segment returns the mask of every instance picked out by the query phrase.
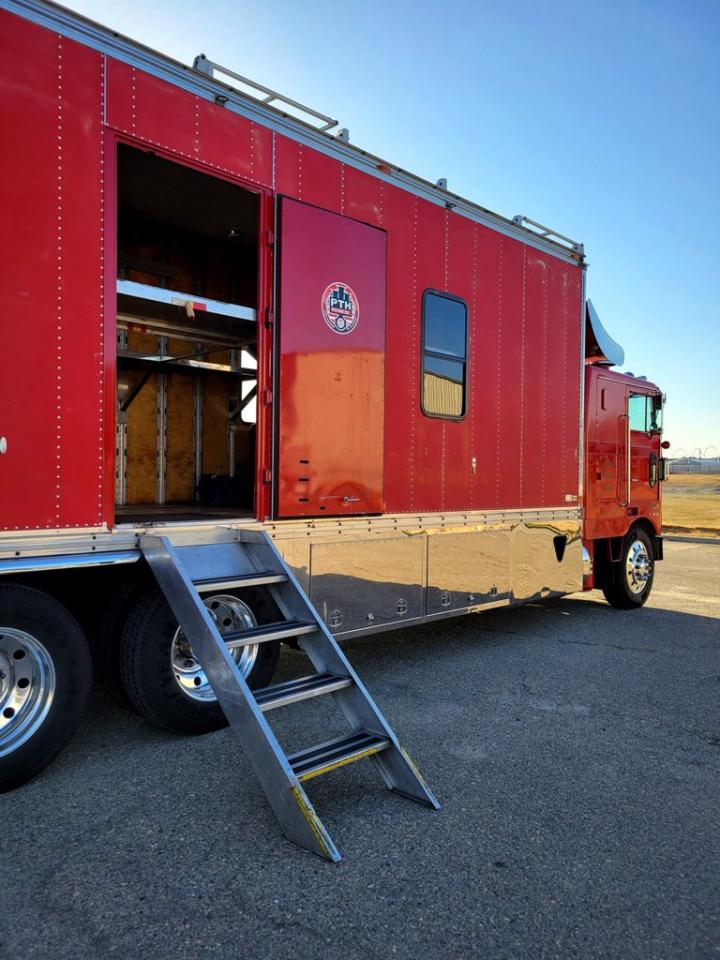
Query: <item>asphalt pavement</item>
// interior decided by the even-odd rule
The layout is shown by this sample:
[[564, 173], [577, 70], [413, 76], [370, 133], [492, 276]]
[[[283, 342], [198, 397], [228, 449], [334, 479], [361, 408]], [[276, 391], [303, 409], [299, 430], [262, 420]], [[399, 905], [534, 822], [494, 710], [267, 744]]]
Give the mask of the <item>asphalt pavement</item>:
[[[668, 542], [649, 605], [639, 612], [612, 611], [597, 593], [453, 620], [348, 642], [347, 653], [443, 805], [436, 813], [385, 791], [369, 761], [340, 770], [307, 785], [311, 798], [345, 858], [337, 865], [325, 863], [284, 840], [230, 730], [191, 740], [161, 733], [98, 692], [79, 734], [51, 769], [37, 780], [0, 800], [0, 957], [14, 958], [151, 958], [155, 960], [354, 958], [578, 958], [659, 959], [720, 957], [720, 550], [714, 545]], [[281, 738], [291, 747], [327, 739], [333, 706], [322, 699], [271, 718]], [[302, 671], [302, 655], [286, 650], [281, 669], [287, 675]]]

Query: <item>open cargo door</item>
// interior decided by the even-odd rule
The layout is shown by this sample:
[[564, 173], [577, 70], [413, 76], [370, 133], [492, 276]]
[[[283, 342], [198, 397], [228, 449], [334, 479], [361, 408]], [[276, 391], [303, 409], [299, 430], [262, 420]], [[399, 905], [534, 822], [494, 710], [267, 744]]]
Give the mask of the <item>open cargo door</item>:
[[280, 210], [279, 307], [279, 374], [277, 436], [277, 514], [281, 517], [382, 513], [386, 258], [386, 235], [380, 229], [283, 197]]

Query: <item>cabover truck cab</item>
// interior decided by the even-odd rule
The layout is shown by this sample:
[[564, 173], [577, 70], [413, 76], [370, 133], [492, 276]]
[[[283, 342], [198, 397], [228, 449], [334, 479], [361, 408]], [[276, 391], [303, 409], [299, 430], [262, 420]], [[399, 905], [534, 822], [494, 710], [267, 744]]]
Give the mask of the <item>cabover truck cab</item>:
[[[300, 780], [359, 757], [374, 755], [388, 786], [433, 804], [336, 642], [345, 638], [599, 587], [614, 607], [640, 607], [647, 598], [661, 550], [661, 396], [651, 383], [610, 369], [623, 360], [586, 299], [583, 246], [523, 217], [508, 220], [355, 147], [332, 120], [199, 57], [190, 69], [44, 0], [1, 0], [0, 25], [3, 156], [0, 252], [4, 266], [0, 394], [0, 787], [13, 787], [46, 766], [71, 735], [85, 703], [93, 670], [152, 722], [179, 733], [207, 733], [231, 719], [289, 836], [303, 829], [286, 821], [285, 789], [308, 812]], [[330, 692], [351, 726], [351, 738], [286, 757], [261, 715], [273, 707]], [[309, 655], [317, 674], [282, 685], [269, 685], [283, 639]]]

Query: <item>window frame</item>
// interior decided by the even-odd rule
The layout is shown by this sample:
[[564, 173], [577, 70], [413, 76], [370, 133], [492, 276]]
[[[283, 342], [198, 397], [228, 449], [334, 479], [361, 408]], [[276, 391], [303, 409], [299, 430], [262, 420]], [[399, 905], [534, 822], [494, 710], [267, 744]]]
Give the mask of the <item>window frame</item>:
[[[422, 414], [426, 417], [454, 422], [460, 422], [467, 418], [469, 390], [469, 355], [468, 357], [470, 315], [467, 301], [461, 297], [444, 291], [431, 288], [426, 288], [423, 292], [421, 304], [421, 341], [420, 386], [420, 405]], [[462, 304], [465, 310], [465, 321], [464, 356], [462, 360], [450, 354], [444, 355], [431, 350], [426, 350], [425, 343], [426, 319], [426, 306], [429, 296], [439, 297]], [[457, 416], [426, 411], [424, 400], [424, 390], [425, 362], [427, 353], [438, 358], [452, 360], [463, 364], [463, 374], [462, 414]]]
[[[628, 393], [627, 398], [627, 411], [629, 428], [631, 432], [642, 433], [648, 437], [662, 434], [662, 417], [664, 405], [662, 399], [662, 395], [655, 393], [635, 392], [631, 389]], [[633, 427], [630, 412], [630, 407], [631, 401], [636, 398], [643, 398], [645, 401], [645, 411], [644, 428], [640, 429]], [[659, 410], [660, 412], [660, 418], [661, 426], [654, 429], [650, 427], [649, 418]]]

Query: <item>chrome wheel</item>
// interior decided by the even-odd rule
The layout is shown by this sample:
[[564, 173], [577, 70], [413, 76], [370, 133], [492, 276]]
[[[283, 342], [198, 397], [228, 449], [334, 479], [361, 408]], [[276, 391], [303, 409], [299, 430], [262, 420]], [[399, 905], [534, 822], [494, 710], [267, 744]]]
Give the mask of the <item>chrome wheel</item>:
[[643, 541], [636, 539], [631, 543], [626, 556], [625, 570], [628, 589], [635, 595], [642, 593], [651, 577], [652, 573], [652, 561], [646, 545]]
[[[193, 655], [191, 646], [180, 627], [174, 635], [171, 647], [171, 658], [173, 674], [181, 690], [194, 701], [215, 702], [216, 698], [211, 686], [200, 664]], [[215, 595], [204, 599], [205, 604], [221, 635], [250, 628], [258, 624], [250, 608], [243, 601], [232, 595]], [[230, 652], [244, 678], [247, 678], [256, 663], [259, 649], [258, 643], [234, 649]]]
[[20, 630], [0, 627], [0, 758], [15, 751], [31, 737], [43, 723], [52, 704], [55, 691], [56, 677], [53, 661], [44, 645], [30, 634]]

